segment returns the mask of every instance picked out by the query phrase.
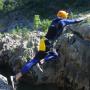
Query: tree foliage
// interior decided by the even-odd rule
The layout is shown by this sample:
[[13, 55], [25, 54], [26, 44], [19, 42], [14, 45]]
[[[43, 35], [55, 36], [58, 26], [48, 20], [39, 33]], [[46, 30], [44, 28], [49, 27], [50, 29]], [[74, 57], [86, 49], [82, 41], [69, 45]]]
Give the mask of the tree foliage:
[[4, 6], [3, 0], [0, 0], [0, 10], [3, 10], [3, 4]]
[[55, 7], [56, 8], [63, 6], [67, 6], [65, 7], [69, 6], [70, 7], [74, 5], [83, 6], [89, 6], [90, 0], [54, 0], [56, 1], [52, 0], [0, 0], [0, 10], [3, 10], [8, 11], [13, 10], [17, 8], [23, 7], [26, 8], [24, 7], [28, 7], [32, 8], [30, 7], [35, 8], [39, 8], [37, 9], [42, 8], [40, 9], [45, 8], [43, 9], [50, 8], [48, 9], [53, 8]]

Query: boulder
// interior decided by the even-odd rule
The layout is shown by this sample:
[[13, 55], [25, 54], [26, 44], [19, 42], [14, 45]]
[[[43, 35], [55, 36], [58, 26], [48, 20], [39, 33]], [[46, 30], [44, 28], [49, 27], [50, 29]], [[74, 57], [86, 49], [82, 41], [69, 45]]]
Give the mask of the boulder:
[[9, 83], [8, 82], [7, 78], [0, 74], [0, 90], [12, 90], [11, 86], [7, 84]]
[[[78, 85], [73, 88], [77, 88], [85, 88], [85, 90], [89, 90], [90, 78], [90, 60], [89, 62], [90, 54], [89, 56], [90, 50], [89, 51], [90, 46], [90, 42], [89, 40], [85, 40], [80, 37], [79, 36], [72, 33], [64, 33], [58, 40], [57, 45], [56, 43], [56, 48], [60, 50], [58, 51], [64, 56], [64, 60], [62, 61], [61, 59], [61, 62], [63, 62], [63, 69], [67, 78], [71, 81], [69, 82], [73, 82], [75, 86], [76, 85]], [[76, 90], [78, 89], [74, 89]]]

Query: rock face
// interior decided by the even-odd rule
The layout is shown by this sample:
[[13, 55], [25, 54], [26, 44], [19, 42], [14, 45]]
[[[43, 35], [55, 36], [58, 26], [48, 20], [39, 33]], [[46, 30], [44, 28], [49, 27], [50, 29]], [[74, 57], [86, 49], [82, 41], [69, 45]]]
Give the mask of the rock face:
[[[85, 24], [85, 22], [77, 25], [77, 24], [70, 27], [73, 29], [73, 30], [78, 32], [85, 38], [83, 39], [90, 40], [90, 24], [88, 22], [87, 24], [87, 20]], [[90, 20], [90, 19], [89, 18], [89, 20]]]
[[90, 45], [90, 41], [88, 40], [84, 40], [84, 38], [83, 38], [78, 34], [74, 34], [70, 31], [67, 32], [62, 34], [60, 38], [58, 39], [56, 43], [55, 48], [57, 48], [58, 52], [60, 56], [61, 57], [57, 60], [52, 62], [47, 62], [42, 66], [44, 71], [41, 75], [39, 72], [40, 72], [36, 66], [34, 67], [34, 71], [35, 71], [37, 76], [38, 76], [37, 82], [46, 83], [57, 83], [58, 86], [64, 88], [66, 90], [67, 90], [67, 87], [70, 90], [79, 90], [77, 89], [83, 90], [81, 89], [89, 90], [90, 78], [90, 60], [89, 62], [90, 54], [90, 49], [89, 51]]
[[71, 33], [64, 33], [59, 39], [57, 43], [57, 47], [64, 57], [64, 61], [61, 62], [63, 62], [63, 66], [65, 73], [69, 80], [73, 82], [75, 86], [76, 85], [78, 85], [74, 88], [76, 88], [75, 90], [77, 90], [78, 87], [79, 88], [85, 88], [85, 90], [89, 90], [90, 76], [90, 66], [89, 68], [90, 64], [90, 60], [89, 62], [90, 54], [90, 49], [89, 51], [90, 45], [90, 41], [86, 40], [83, 39], [78, 36]]
[[[37, 47], [37, 44], [39, 40], [40, 39], [36, 37], [37, 33], [38, 32], [34, 32], [32, 33], [28, 33], [28, 38], [24, 39], [22, 35], [16, 35], [18, 34], [13, 35], [15, 34], [10, 34], [6, 33], [2, 35], [1, 33], [0, 40], [0, 63], [1, 65], [5, 63], [8, 63], [13, 69], [13, 70], [15, 73], [19, 71], [19, 69], [22, 65], [22, 64], [30, 59], [34, 56], [34, 53]], [[19, 66], [18, 64], [19, 62]], [[17, 70], [16, 68], [17, 66]]]
[[[90, 52], [89, 47], [90, 49], [90, 42], [88, 37], [88, 40], [84, 37], [82, 33], [78, 34], [79, 33], [74, 33], [70, 30], [66, 30], [56, 42], [55, 44], [55, 48], [57, 49], [59, 54], [59, 58], [57, 60], [53, 61], [46, 62], [42, 65], [40, 65], [43, 70], [43, 72], [42, 73], [36, 64], [25, 77], [26, 78], [22, 77], [22, 79], [23, 81], [35, 84], [50, 83], [54, 83], [61, 87], [65, 90], [89, 90], [90, 88], [90, 59], [89, 61], [90, 56]], [[40, 36], [38, 32], [30, 32], [32, 33], [28, 33], [28, 38], [26, 39], [23, 37], [19, 35], [6, 34], [0, 35], [0, 64], [8, 63], [11, 67], [12, 68], [14, 73], [15, 73], [19, 72], [24, 63], [33, 58], [37, 49], [37, 45]], [[88, 32], [90, 33], [89, 30]], [[85, 32], [84, 33], [85, 35]]]

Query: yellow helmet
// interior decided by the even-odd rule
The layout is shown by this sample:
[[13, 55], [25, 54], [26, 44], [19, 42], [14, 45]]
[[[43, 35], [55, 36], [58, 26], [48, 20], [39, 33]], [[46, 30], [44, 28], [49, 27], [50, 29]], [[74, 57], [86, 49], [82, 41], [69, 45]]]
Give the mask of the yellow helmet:
[[62, 10], [58, 11], [57, 16], [58, 17], [62, 18], [63, 19], [67, 19], [68, 15], [69, 14], [65, 11]]

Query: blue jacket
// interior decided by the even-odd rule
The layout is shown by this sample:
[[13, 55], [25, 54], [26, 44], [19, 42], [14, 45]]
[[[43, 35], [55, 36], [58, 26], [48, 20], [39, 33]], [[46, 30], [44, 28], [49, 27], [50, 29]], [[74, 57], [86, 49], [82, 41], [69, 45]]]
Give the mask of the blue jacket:
[[57, 18], [53, 20], [51, 24], [45, 37], [49, 40], [56, 40], [61, 34], [65, 26], [70, 25], [68, 24], [73, 24], [81, 22], [83, 20], [73, 19], [63, 19]]

